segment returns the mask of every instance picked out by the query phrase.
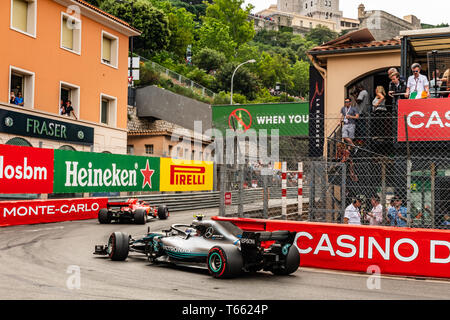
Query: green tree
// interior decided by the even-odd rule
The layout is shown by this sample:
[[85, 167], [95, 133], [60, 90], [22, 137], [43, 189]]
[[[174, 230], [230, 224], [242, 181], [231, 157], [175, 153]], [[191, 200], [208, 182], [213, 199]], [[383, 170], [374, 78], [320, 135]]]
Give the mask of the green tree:
[[[241, 66], [236, 72], [233, 81], [233, 92], [240, 93], [246, 96], [250, 100], [255, 99], [257, 91], [259, 90], [259, 85], [258, 80], [256, 75], [251, 72], [246, 66]], [[231, 81], [232, 75], [238, 65], [238, 62], [231, 62], [226, 64], [216, 73], [216, 91], [231, 91]]]
[[310, 66], [309, 62], [303, 61], [297, 61], [294, 65], [292, 69], [293, 88], [292, 93], [297, 96], [304, 97], [308, 96], [309, 90], [309, 70]]
[[132, 0], [134, 9], [134, 14], [132, 14], [132, 7], [129, 2], [119, 2], [115, 0], [103, 0], [99, 8], [123, 20], [142, 32], [141, 37], [134, 37], [134, 47], [140, 54], [147, 55], [163, 49], [167, 48], [169, 44], [170, 33], [169, 26], [169, 22], [167, 16], [161, 10], [157, 9], [147, 0]]
[[327, 27], [326, 26], [318, 25], [318, 26], [310, 30], [305, 36], [308, 41], [311, 41], [320, 45], [322, 44], [330, 41], [337, 38], [339, 35], [338, 33], [333, 31]]
[[291, 88], [293, 84], [292, 79], [290, 75], [291, 68], [288, 59], [278, 54], [272, 56], [266, 52], [263, 52], [260, 60], [258, 64], [258, 75], [265, 87], [269, 88], [273, 88], [277, 82], [284, 84], [287, 88]]
[[201, 48], [193, 57], [193, 64], [209, 73], [212, 71], [218, 70], [221, 66], [223, 66], [226, 61], [225, 55], [221, 52], [208, 48]]
[[254, 23], [252, 20], [248, 21], [248, 16], [254, 7], [253, 5], [249, 4], [242, 10], [242, 5], [244, 4], [244, 0], [215, 0], [213, 3], [208, 5], [206, 11], [206, 18], [210, 19], [214, 19], [227, 26], [231, 37], [238, 47], [243, 44], [251, 40], [255, 36]]
[[233, 40], [230, 34], [230, 30], [228, 26], [215, 19], [205, 18], [201, 27], [196, 32], [198, 39], [196, 44], [196, 48], [209, 48], [221, 52], [229, 59], [233, 56], [237, 45]]

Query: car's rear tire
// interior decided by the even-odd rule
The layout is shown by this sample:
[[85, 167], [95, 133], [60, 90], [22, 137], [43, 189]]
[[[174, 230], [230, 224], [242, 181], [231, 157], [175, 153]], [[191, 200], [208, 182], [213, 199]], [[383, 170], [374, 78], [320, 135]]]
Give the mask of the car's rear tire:
[[116, 261], [124, 261], [128, 257], [129, 249], [129, 238], [128, 234], [120, 232], [115, 232], [110, 235], [108, 242], [108, 246], [107, 251], [110, 259]]
[[147, 220], [147, 212], [143, 209], [136, 209], [134, 213], [134, 220], [135, 224], [146, 224]]
[[229, 278], [237, 276], [242, 273], [243, 265], [243, 258], [241, 253], [236, 246], [232, 245], [223, 245], [219, 246], [215, 246], [209, 250], [207, 258], [207, 262], [208, 270], [211, 275], [216, 278]]
[[300, 255], [297, 248], [293, 245], [291, 245], [288, 250], [285, 261], [272, 270], [273, 273], [277, 275], [288, 275], [294, 272], [299, 268], [300, 262]]
[[107, 208], [101, 208], [98, 214], [98, 220], [100, 224], [109, 224], [111, 221], [111, 217], [109, 216], [109, 212]]
[[159, 219], [164, 220], [168, 218], [169, 214], [168, 209], [166, 205], [160, 205], [162, 206], [158, 206], [157, 214]]

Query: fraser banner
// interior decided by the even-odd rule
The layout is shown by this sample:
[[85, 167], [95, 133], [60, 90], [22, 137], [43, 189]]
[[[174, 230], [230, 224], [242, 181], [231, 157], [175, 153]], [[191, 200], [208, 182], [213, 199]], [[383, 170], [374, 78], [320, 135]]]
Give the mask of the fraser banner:
[[202, 191], [213, 190], [213, 163], [205, 161], [177, 160], [165, 158], [99, 153], [57, 150], [5, 145], [0, 145], [0, 193], [8, 194], [19, 193], [60, 193], [150, 191]]

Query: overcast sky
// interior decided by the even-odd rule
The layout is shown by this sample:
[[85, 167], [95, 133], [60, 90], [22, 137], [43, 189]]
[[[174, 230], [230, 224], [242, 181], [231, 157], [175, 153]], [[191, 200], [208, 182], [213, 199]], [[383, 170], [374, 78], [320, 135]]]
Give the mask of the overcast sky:
[[[367, 10], [382, 10], [390, 13], [398, 17], [402, 17], [411, 14], [416, 16], [422, 21], [420, 22], [431, 24], [450, 23], [450, 0], [340, 0], [340, 9], [343, 13], [344, 17], [351, 18], [357, 18], [357, 8], [359, 4], [363, 3]], [[268, 8], [270, 4], [276, 4], [278, 0], [245, 0], [245, 4], [250, 3], [255, 6], [253, 13]]]

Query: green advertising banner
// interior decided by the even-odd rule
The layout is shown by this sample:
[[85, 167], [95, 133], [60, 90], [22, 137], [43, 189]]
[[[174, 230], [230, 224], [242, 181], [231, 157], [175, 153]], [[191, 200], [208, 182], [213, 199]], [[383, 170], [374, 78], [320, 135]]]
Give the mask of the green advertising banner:
[[159, 191], [160, 179], [160, 158], [152, 157], [136, 156], [86, 152], [58, 150], [54, 150], [54, 182], [53, 193], [104, 192], [135, 191]]
[[304, 103], [287, 103], [267, 104], [233, 105], [220, 105], [212, 106], [212, 118], [214, 127], [221, 130], [224, 135], [226, 129], [246, 131], [253, 129], [257, 131], [265, 128], [270, 135], [270, 130], [275, 129], [279, 129], [279, 136], [302, 136], [307, 137], [309, 134], [309, 103]]

